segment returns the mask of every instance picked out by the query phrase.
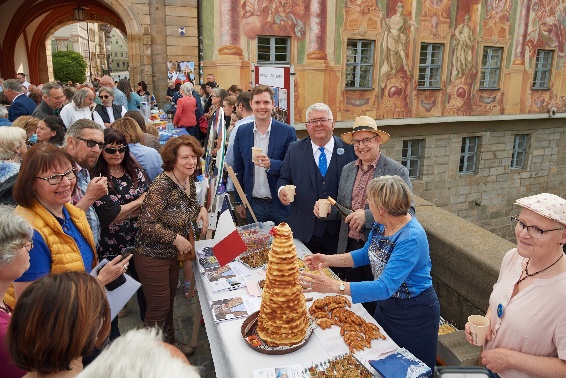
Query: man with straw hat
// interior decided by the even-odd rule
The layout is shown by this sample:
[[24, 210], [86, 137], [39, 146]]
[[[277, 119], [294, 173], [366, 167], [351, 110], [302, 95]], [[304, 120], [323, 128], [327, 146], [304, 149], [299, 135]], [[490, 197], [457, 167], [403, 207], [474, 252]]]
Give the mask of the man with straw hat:
[[[353, 213], [346, 217], [340, 228], [338, 245], [336, 253], [340, 254], [349, 251], [360, 249], [365, 243], [374, 222], [374, 218], [367, 204], [366, 188], [369, 181], [376, 177], [390, 175], [398, 175], [406, 182], [412, 192], [412, 187], [407, 169], [397, 162], [387, 157], [380, 152], [380, 145], [386, 143], [390, 138], [389, 134], [377, 128], [375, 120], [368, 116], [360, 116], [355, 119], [353, 130], [342, 135], [342, 140], [346, 143], [354, 146], [354, 151], [358, 159], [345, 165], [341, 173], [337, 198], [337, 202], [346, 207], [352, 209]], [[338, 272], [340, 276], [347, 281], [356, 282], [374, 280], [370, 265], [356, 268], [345, 268]], [[375, 308], [375, 302], [368, 302], [363, 305], [372, 315]], [[339, 217], [334, 209], [328, 217], [334, 216]], [[318, 208], [315, 203], [314, 213], [318, 218]], [[412, 205], [409, 211], [414, 216], [414, 209]]]

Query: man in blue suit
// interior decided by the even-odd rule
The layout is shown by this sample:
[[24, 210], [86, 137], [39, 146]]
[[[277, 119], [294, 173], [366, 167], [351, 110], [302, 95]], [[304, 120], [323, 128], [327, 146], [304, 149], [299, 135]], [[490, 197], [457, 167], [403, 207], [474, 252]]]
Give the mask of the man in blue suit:
[[[277, 181], [279, 177], [282, 162], [290, 144], [297, 139], [295, 129], [289, 125], [272, 119], [271, 115], [274, 105], [272, 88], [265, 85], [258, 85], [252, 89], [250, 104], [255, 117], [255, 121], [240, 126], [234, 141], [234, 156], [233, 169], [259, 222], [272, 221], [276, 224], [289, 221], [289, 209], [281, 203], [277, 195]], [[236, 191], [235, 198], [236, 206], [235, 210], [241, 218], [246, 218], [246, 212]], [[252, 147], [261, 148], [262, 152], [252, 160]], [[252, 220], [251, 216], [248, 212], [247, 219]]]
[[[295, 237], [302, 241], [313, 253], [336, 254], [341, 218], [330, 220], [321, 219], [314, 216], [313, 209], [317, 199], [324, 199], [328, 197], [337, 198], [340, 175], [344, 166], [356, 158], [352, 146], [345, 143], [339, 138], [333, 136], [334, 122], [331, 109], [326, 104], [316, 103], [307, 108], [306, 115], [307, 120], [306, 128], [310, 136], [291, 144], [283, 162], [278, 183], [280, 201], [286, 205], [290, 205], [291, 214], [289, 223]], [[281, 188], [286, 185], [296, 185], [296, 192], [294, 202], [289, 202], [286, 192]]]
[[5, 82], [2, 84], [3, 92], [6, 96], [11, 102], [8, 112], [8, 119], [12, 122], [20, 116], [31, 115], [36, 107], [36, 103], [31, 99], [22, 93], [22, 86], [17, 80], [13, 79], [3, 81]]

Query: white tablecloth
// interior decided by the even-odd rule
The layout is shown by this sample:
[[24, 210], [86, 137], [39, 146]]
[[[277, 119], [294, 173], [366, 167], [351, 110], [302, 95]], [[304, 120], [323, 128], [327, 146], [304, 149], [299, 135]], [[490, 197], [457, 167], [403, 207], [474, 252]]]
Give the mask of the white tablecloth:
[[[305, 346], [297, 351], [283, 355], [267, 355], [259, 353], [251, 349], [241, 335], [241, 326], [245, 319], [215, 323], [210, 308], [210, 301], [240, 296], [249, 295], [246, 288], [230, 291], [213, 292], [208, 282], [199, 271], [198, 258], [194, 266], [198, 296], [202, 310], [217, 377], [222, 378], [234, 377], [239, 378], [252, 377], [254, 369], [277, 367], [300, 364], [305, 368], [335, 356], [350, 352], [339, 333], [339, 328], [334, 326], [324, 331], [317, 327], [310, 339]], [[386, 340], [373, 340], [371, 349], [356, 353], [356, 356], [368, 366], [367, 360], [382, 357], [399, 348], [388, 336]], [[372, 316], [368, 313], [360, 303], [352, 306], [351, 310], [361, 316], [367, 321], [376, 323]], [[245, 280], [258, 282], [262, 278], [255, 270], [250, 269], [239, 263], [234, 263], [240, 265], [243, 271], [250, 275]], [[302, 258], [311, 253], [299, 240], [295, 239], [298, 257]], [[213, 244], [212, 240], [196, 241], [196, 250]], [[328, 295], [315, 293], [305, 295], [315, 299]], [[312, 302], [306, 302], [308, 308]]]

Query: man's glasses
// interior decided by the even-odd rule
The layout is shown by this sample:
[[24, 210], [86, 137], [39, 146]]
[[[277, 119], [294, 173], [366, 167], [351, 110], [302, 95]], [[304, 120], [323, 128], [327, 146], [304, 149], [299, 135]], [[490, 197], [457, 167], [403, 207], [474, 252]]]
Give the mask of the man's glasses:
[[369, 145], [373, 139], [377, 137], [377, 135], [375, 135], [372, 137], [364, 138], [360, 140], [354, 139], [352, 139], [352, 144], [355, 146], [359, 146], [360, 144], [365, 145]]
[[103, 99], [107, 99], [111, 96], [107, 95], [99, 95], [99, 98]]
[[317, 119], [313, 119], [308, 121], [309, 124], [319, 124], [324, 125], [331, 121], [332, 121], [332, 119], [326, 118], [321, 118]]
[[120, 153], [120, 154], [125, 152], [127, 149], [127, 147], [125, 146], [123, 146], [118, 148], [114, 148], [108, 147], [104, 148], [104, 152], [108, 153], [109, 154], [115, 154], [116, 152]]
[[512, 216], [511, 219], [513, 226], [521, 231], [525, 229], [527, 229], [527, 231], [531, 237], [536, 238], [540, 238], [545, 234], [552, 231], [563, 230], [564, 230], [564, 228], [560, 228], [545, 230], [535, 226], [529, 226], [520, 220], [516, 216]]
[[20, 247], [21, 248], [25, 248], [28, 253], [32, 250], [34, 246], [33, 241], [30, 241]]
[[84, 141], [87, 145], [87, 147], [92, 148], [94, 148], [97, 144], [102, 151], [106, 145], [106, 143], [104, 142], [99, 142], [94, 140], [86, 139], [79, 137], [77, 137], [75, 138]]
[[64, 177], [68, 179], [69, 181], [75, 179], [76, 177], [75, 173], [75, 169], [70, 169], [70, 170], [64, 173], [60, 174], [55, 174], [51, 176], [47, 177], [41, 177], [39, 176], [35, 177], [46, 181], [51, 185], [59, 185], [62, 181]]

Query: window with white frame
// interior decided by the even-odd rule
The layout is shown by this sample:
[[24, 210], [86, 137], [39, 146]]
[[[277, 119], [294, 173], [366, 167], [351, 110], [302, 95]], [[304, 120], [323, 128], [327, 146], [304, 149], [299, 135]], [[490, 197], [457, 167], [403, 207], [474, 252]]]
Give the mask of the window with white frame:
[[521, 169], [525, 168], [526, 159], [529, 140], [529, 134], [516, 134], [514, 139], [514, 143], [511, 164], [511, 169]]
[[346, 89], [368, 89], [372, 88], [372, 82], [374, 63], [374, 41], [364, 40], [347, 40], [346, 63], [346, 70], [345, 85]]
[[534, 70], [534, 74], [532, 86], [533, 89], [549, 89], [552, 59], [553, 57], [553, 51], [549, 50], [537, 50], [536, 55]]
[[503, 49], [498, 47], [484, 47], [483, 51], [482, 62], [480, 77], [479, 89], [499, 89], [499, 82]]
[[419, 62], [418, 87], [420, 89], [440, 89], [440, 79], [442, 63], [442, 59], [443, 45], [441, 44], [421, 43]]
[[290, 63], [290, 37], [261, 36], [257, 36], [257, 62], [264, 64], [286, 64]]
[[413, 139], [411, 140], [403, 140], [402, 157], [402, 164], [406, 167], [409, 172], [409, 178], [420, 178], [420, 173], [422, 154], [424, 150], [424, 139]]
[[480, 136], [472, 136], [470, 137], [463, 137], [462, 140], [461, 152], [459, 168], [459, 173], [466, 174], [473, 173], [476, 171], [477, 161], [479, 142]]

